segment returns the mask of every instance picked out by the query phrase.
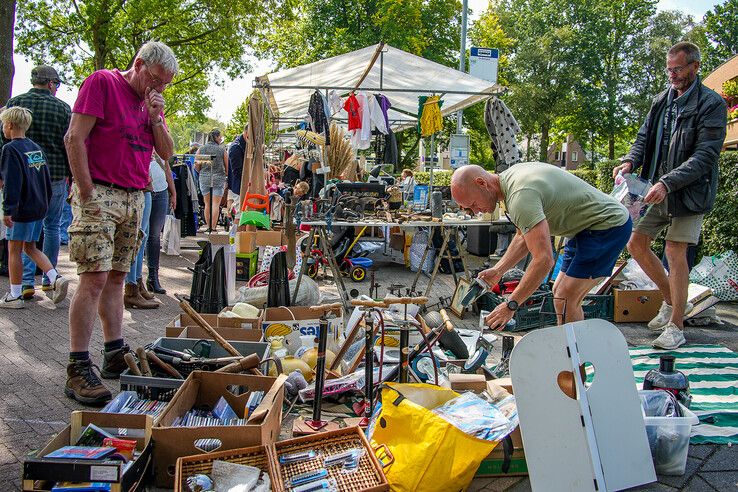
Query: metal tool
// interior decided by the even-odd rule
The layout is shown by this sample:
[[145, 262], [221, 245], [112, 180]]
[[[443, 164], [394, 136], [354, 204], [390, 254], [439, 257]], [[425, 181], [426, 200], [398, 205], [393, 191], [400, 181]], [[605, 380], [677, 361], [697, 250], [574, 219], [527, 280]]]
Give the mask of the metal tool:
[[427, 303], [428, 297], [400, 297], [398, 298], [385, 298], [384, 303], [388, 305], [395, 304], [400, 304], [404, 305], [404, 310], [403, 319], [396, 322], [400, 331], [400, 372], [399, 383], [408, 383], [409, 367], [409, 331], [414, 328], [416, 321], [408, 319], [407, 309], [409, 304], [414, 304], [423, 305]]
[[312, 419], [305, 422], [307, 426], [316, 431], [320, 430], [329, 423], [321, 419], [321, 412], [322, 398], [325, 380], [325, 373], [326, 355], [328, 332], [328, 315], [333, 309], [342, 307], [342, 304], [338, 303], [312, 307], [311, 310], [322, 312], [319, 321], [318, 346], [317, 361], [315, 370], [316, 374], [315, 385], [315, 397], [313, 403], [313, 412]]
[[490, 286], [483, 280], [479, 277], [476, 277], [465, 296], [464, 296], [460, 304], [464, 307], [467, 307], [477, 300], [483, 295], [490, 291]]

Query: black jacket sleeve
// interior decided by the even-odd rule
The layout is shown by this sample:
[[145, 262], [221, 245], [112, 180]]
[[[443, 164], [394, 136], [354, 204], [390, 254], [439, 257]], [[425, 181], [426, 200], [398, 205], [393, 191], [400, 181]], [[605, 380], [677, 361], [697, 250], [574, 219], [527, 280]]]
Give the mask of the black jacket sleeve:
[[3, 182], [3, 211], [4, 215], [13, 217], [17, 212], [21, 194], [23, 181], [23, 173], [20, 158], [17, 151], [6, 144], [3, 148], [0, 154], [0, 172]]
[[697, 136], [694, 151], [688, 159], [660, 178], [671, 193], [687, 186], [701, 177], [712, 172], [712, 168], [718, 165], [718, 159], [726, 135], [727, 115], [727, 107], [723, 97], [711, 97], [704, 102], [697, 117], [697, 125], [695, 129]]

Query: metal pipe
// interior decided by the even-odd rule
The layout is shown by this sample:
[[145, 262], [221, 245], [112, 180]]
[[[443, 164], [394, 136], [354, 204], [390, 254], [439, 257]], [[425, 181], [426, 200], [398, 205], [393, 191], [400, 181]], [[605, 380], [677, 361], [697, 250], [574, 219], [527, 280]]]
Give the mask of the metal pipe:
[[325, 376], [325, 371], [326, 353], [328, 330], [328, 321], [325, 314], [319, 319], [318, 349], [316, 369], [315, 392], [315, 396], [313, 408], [313, 423], [317, 423], [321, 422], [321, 407]]
[[[462, 20], [461, 27], [460, 50], [460, 54], [459, 71], [466, 73], [466, 68], [465, 64], [466, 60], [466, 48], [467, 26], [467, 22], [468, 0], [463, 0], [462, 7]], [[460, 109], [457, 113], [457, 124], [456, 133], [460, 135], [462, 131], [463, 115], [463, 109]]]
[[[427, 89], [423, 88], [413, 89], [389, 88], [382, 88], [362, 87], [361, 90], [369, 92], [387, 92], [410, 93], [419, 93], [436, 94], [443, 93], [447, 94], [476, 95], [481, 96], [498, 94], [504, 92], [504, 87], [495, 84], [495, 85], [483, 91], [467, 91], [436, 89]], [[344, 91], [350, 91], [357, 90], [353, 87], [339, 86], [327, 86], [297, 85], [268, 85], [264, 86], [254, 82], [253, 88], [266, 87], [272, 89], [294, 89], [317, 90], [324, 89]]]

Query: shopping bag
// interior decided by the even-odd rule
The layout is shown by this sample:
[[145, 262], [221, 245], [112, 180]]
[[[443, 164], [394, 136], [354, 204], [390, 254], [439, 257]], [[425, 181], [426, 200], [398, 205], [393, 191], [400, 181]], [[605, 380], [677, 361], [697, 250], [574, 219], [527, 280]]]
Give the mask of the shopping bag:
[[498, 442], [478, 439], [467, 434], [430, 410], [460, 395], [449, 389], [427, 384], [410, 384], [388, 383], [381, 388], [382, 405], [370, 433], [370, 439], [379, 459], [383, 462], [387, 449], [394, 460], [384, 467], [384, 472], [393, 491], [447, 492], [465, 489], [472, 480], [482, 461], [496, 446]]
[[729, 250], [719, 255], [711, 256], [706, 256], [694, 267], [690, 273], [690, 281], [694, 283], [708, 287], [713, 290], [713, 295], [723, 301], [733, 301], [738, 300], [738, 256], [733, 250]]
[[180, 238], [181, 222], [172, 213], [166, 216], [163, 230], [163, 234], [161, 246], [161, 250], [167, 255], [180, 255]]

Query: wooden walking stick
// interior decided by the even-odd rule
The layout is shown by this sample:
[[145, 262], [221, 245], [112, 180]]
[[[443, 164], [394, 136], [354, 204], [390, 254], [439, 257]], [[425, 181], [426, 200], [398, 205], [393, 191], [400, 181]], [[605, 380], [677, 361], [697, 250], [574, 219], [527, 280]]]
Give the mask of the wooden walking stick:
[[194, 322], [204, 330], [222, 347], [231, 355], [234, 356], [243, 357], [238, 350], [234, 347], [205, 321], [200, 314], [195, 311], [187, 301], [177, 298], [181, 301], [179, 304], [182, 310], [192, 318]]

